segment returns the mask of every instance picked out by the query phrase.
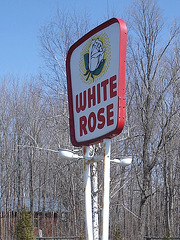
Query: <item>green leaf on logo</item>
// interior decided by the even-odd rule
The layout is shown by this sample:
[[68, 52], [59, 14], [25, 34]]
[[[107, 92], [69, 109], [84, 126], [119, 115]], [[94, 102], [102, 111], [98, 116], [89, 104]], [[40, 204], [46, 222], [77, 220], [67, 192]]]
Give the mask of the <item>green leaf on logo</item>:
[[89, 70], [89, 53], [86, 53], [84, 56], [85, 67], [88, 72]]
[[105, 63], [105, 59], [103, 59], [99, 65], [99, 67], [92, 73], [95, 75], [99, 75], [101, 72], [103, 68]]

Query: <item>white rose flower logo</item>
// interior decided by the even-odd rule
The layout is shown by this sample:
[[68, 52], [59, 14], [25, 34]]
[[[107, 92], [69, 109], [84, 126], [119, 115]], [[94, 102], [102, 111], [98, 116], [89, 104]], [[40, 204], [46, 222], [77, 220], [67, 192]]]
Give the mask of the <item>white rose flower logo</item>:
[[103, 42], [101, 41], [97, 38], [96, 40], [92, 40], [91, 44], [89, 48], [89, 53], [86, 53], [84, 56], [84, 60], [86, 71], [87, 72], [83, 75], [87, 76], [86, 81], [88, 80], [90, 76], [94, 79], [94, 75], [96, 76], [100, 74], [104, 66], [105, 62], [104, 56], [105, 50], [105, 48], [103, 48]]

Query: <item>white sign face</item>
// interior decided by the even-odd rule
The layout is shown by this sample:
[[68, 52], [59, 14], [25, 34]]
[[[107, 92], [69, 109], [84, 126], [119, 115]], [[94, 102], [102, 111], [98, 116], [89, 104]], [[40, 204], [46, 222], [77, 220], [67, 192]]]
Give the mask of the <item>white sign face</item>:
[[[125, 111], [119, 108], [124, 108], [125, 101], [123, 101], [124, 97], [125, 79], [125, 56], [126, 48], [123, 52], [123, 57], [120, 57], [121, 43], [122, 43], [126, 46], [126, 31], [122, 37], [122, 31], [127, 28], [121, 28], [121, 23], [125, 24], [123, 20], [117, 19], [111, 19], [93, 30], [86, 35], [73, 45], [68, 53], [67, 62], [67, 68], [68, 90], [70, 116], [71, 138], [73, 144], [77, 146], [90, 144], [101, 140], [105, 137], [111, 137], [120, 133], [124, 125], [124, 120], [118, 118], [125, 118], [121, 114]], [[122, 71], [120, 72], [120, 66]]]

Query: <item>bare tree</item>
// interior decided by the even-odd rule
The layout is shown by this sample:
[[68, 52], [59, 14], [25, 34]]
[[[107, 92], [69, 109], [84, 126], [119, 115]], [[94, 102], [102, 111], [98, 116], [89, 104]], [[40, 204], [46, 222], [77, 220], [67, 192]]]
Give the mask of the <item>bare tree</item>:
[[53, 20], [46, 26], [43, 27], [40, 32], [40, 39], [42, 47], [41, 55], [45, 61], [46, 68], [46, 72], [47, 76], [43, 75], [42, 79], [45, 85], [49, 87], [55, 93], [62, 94], [67, 89], [66, 84], [66, 59], [67, 53], [71, 45], [87, 32], [89, 28], [89, 22], [88, 17], [86, 13], [78, 17], [75, 12], [72, 17], [67, 11], [61, 11], [57, 10], [57, 13]]
[[168, 98], [168, 94], [171, 94], [171, 88], [179, 79], [179, 69], [174, 64], [171, 70], [171, 77], [167, 72], [166, 65], [168, 50], [179, 32], [179, 28], [174, 28], [171, 34], [169, 41], [164, 46], [160, 46], [159, 41], [160, 33], [163, 26], [159, 9], [156, 3], [157, 2], [140, 0], [135, 2], [135, 6], [131, 12], [132, 23], [131, 27], [134, 33], [129, 36], [129, 42], [128, 79], [132, 85], [131, 95], [133, 106], [133, 123], [135, 129], [131, 137], [134, 142], [133, 147], [139, 160], [137, 166], [142, 169], [142, 176], [137, 176], [138, 181], [141, 194], [139, 209], [139, 234], [138, 238], [141, 239], [146, 235], [150, 234], [150, 224], [149, 211], [151, 202], [150, 199], [154, 193], [152, 186], [152, 175], [153, 169], [156, 165], [159, 159], [160, 154], [164, 145], [164, 137], [167, 126], [169, 126], [171, 119], [174, 115], [178, 113], [177, 109], [167, 116], [162, 115], [162, 106], [165, 107], [164, 103]]

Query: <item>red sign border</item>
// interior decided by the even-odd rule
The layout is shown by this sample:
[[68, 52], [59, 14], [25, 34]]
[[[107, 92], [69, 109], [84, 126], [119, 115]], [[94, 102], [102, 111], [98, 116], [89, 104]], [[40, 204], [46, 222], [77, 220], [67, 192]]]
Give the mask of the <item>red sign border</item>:
[[[117, 135], [120, 134], [123, 129], [125, 121], [125, 79], [126, 57], [126, 53], [127, 33], [127, 29], [126, 24], [123, 19], [113, 18], [98, 26], [86, 34], [71, 46], [68, 52], [66, 60], [66, 71], [67, 75], [68, 93], [69, 108], [70, 122], [70, 131], [71, 141], [74, 146], [86, 146], [100, 142], [105, 138], [112, 138]], [[73, 109], [73, 103], [72, 88], [71, 79], [70, 62], [71, 56], [74, 50], [78, 47], [85, 41], [98, 32], [115, 23], [118, 23], [120, 28], [120, 39], [119, 62], [119, 75], [118, 77], [119, 81], [118, 96], [119, 100], [118, 107], [118, 118], [117, 125], [116, 129], [102, 136], [98, 137], [94, 139], [86, 140], [88, 141], [77, 142], [75, 136], [74, 118]]]

